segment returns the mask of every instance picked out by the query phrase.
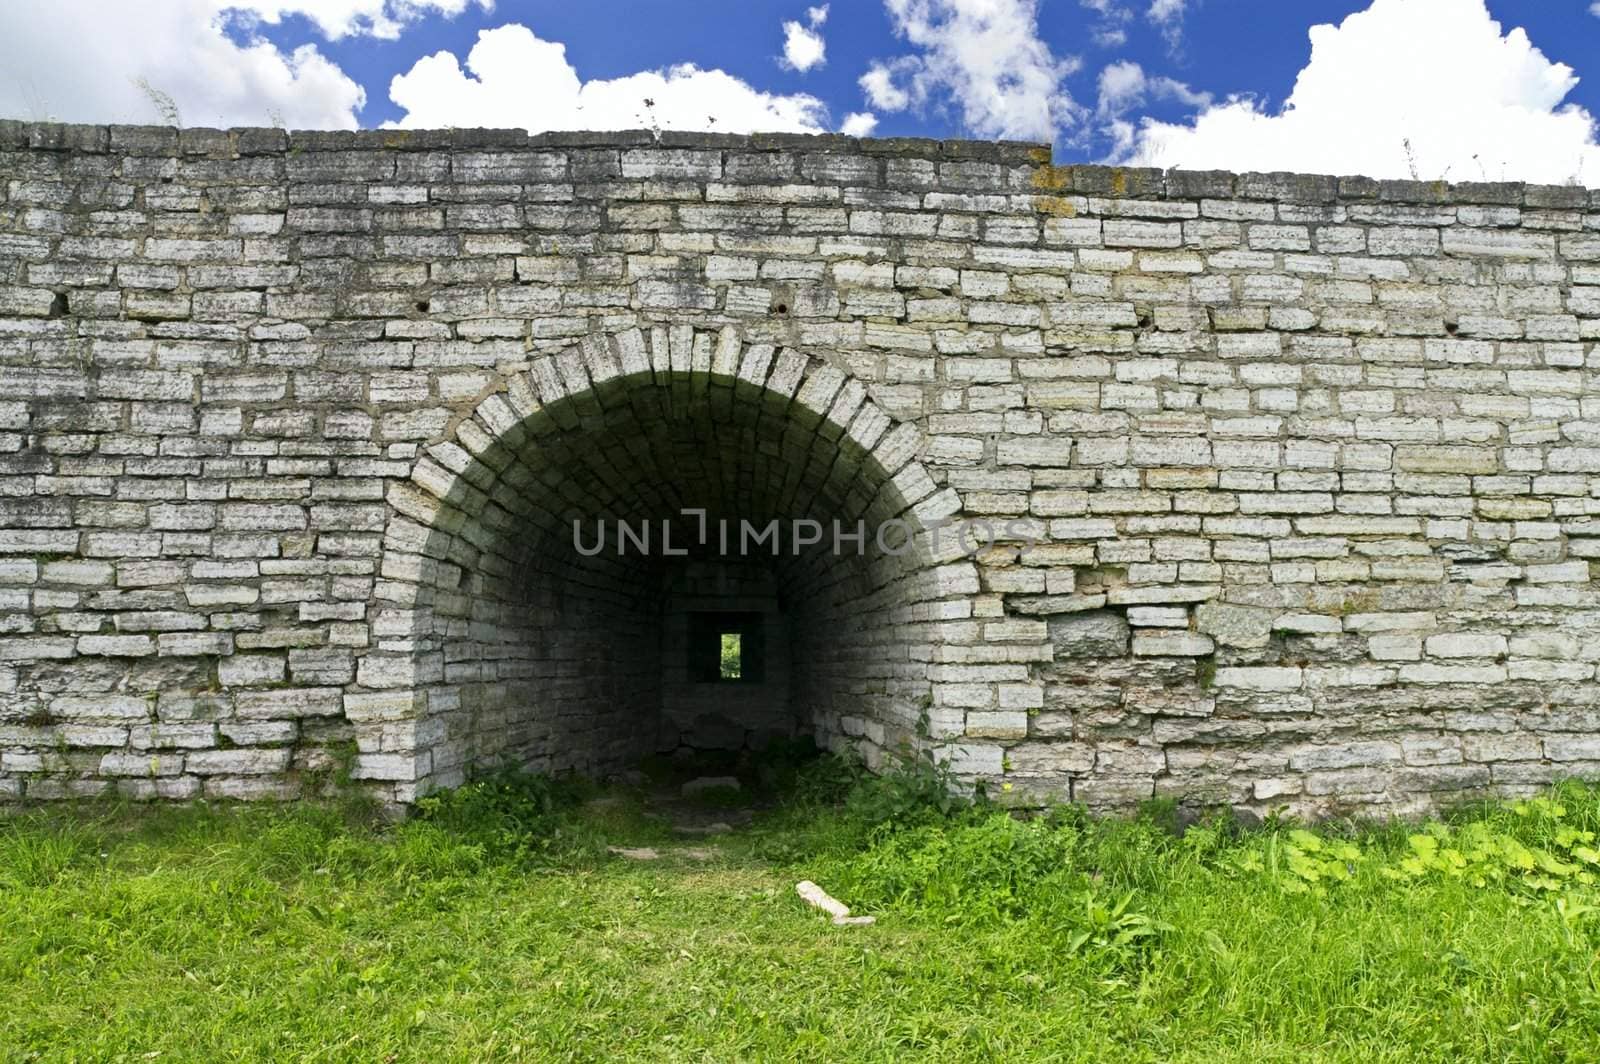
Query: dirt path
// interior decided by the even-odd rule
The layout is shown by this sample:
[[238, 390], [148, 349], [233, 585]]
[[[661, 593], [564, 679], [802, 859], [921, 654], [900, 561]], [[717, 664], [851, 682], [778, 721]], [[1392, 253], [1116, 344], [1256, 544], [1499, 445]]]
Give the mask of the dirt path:
[[[760, 811], [770, 804], [726, 777], [700, 777], [684, 782], [659, 782], [644, 786], [639, 793], [645, 819], [660, 826], [671, 840], [636, 846], [613, 845], [607, 848], [614, 855], [628, 860], [643, 861], [678, 859], [696, 862], [712, 861], [727, 853], [718, 841], [748, 827]], [[624, 801], [614, 795], [591, 800], [589, 808], [598, 809]]]

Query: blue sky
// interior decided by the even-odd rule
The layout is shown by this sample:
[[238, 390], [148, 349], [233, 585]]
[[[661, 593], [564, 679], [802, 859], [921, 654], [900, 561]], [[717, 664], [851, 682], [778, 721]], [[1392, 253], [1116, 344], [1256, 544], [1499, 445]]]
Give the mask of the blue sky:
[[171, 98], [189, 124], [386, 125], [486, 125], [844, 130], [858, 134], [1049, 140], [1059, 160], [1363, 172], [1383, 176], [1565, 180], [1600, 186], [1593, 117], [1600, 109], [1600, 0], [833, 0], [824, 7], [797, 0], [120, 0], [112, 15], [102, 0], [0, 0], [0, 111], [77, 120], [152, 120], [150, 88]]
[[[442, 49], [464, 57], [482, 30], [520, 21], [545, 39], [565, 43], [568, 57], [584, 79], [607, 79], [685, 62], [724, 70], [765, 91], [816, 95], [838, 116], [862, 110], [867, 105], [857, 81], [873, 60], [903, 53], [883, 4], [872, 0], [832, 0], [822, 31], [826, 44], [826, 63], [805, 73], [783, 69], [777, 61], [784, 51], [783, 21], [802, 20], [811, 4], [798, 0], [498, 0], [490, 11], [472, 7], [455, 17], [427, 14], [395, 41], [350, 37], [327, 43], [307, 16], [292, 16], [260, 28], [266, 37], [285, 47], [315, 43], [367, 90], [367, 106], [359, 112], [364, 127], [398, 120], [404, 112], [387, 98], [388, 83], [422, 56]], [[1047, 0], [1039, 5], [1039, 35], [1060, 55], [1082, 57], [1084, 66], [1066, 79], [1075, 96], [1092, 101], [1102, 61], [1127, 58], [1221, 98], [1245, 92], [1281, 104], [1309, 57], [1308, 27], [1335, 22], [1370, 5], [1366, 0], [1207, 0], [1185, 14], [1181, 44], [1173, 53], [1158, 28], [1142, 17], [1126, 22], [1127, 44], [1106, 49], [1090, 41], [1097, 14], [1074, 0]], [[1587, 3], [1558, 0], [1490, 0], [1489, 11], [1508, 26], [1522, 26], [1545, 55], [1584, 74], [1586, 64], [1595, 68], [1568, 98], [1600, 115], [1600, 19], [1589, 13]], [[947, 109], [882, 116], [874, 135], [956, 137], [965, 134], [959, 116]], [[1152, 110], [1168, 117], [1180, 117], [1184, 108], [1166, 103]], [[1088, 159], [1094, 152], [1078, 149], [1071, 154]]]

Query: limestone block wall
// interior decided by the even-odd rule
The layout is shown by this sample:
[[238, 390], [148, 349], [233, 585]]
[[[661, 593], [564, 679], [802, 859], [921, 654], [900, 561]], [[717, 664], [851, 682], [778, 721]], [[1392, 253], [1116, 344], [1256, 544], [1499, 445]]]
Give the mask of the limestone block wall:
[[[1067, 798], [1120, 807], [1155, 795], [1262, 810], [1408, 810], [1600, 772], [1600, 194], [1578, 188], [1054, 166], [1039, 146], [826, 137], [548, 134], [479, 130], [336, 133], [0, 124], [0, 796], [293, 797], [348, 782], [400, 803], [501, 762], [601, 772], [648, 747], [662, 703], [662, 616], [672, 560], [581, 556], [566, 533], [574, 517], [662, 518], [687, 507], [734, 519], [903, 520], [915, 533], [909, 552], [808, 550], [775, 563], [788, 631], [790, 708], [824, 742], [880, 760], [919, 747], [1017, 803]], [[990, 521], [1000, 542], [973, 550], [940, 521]]]

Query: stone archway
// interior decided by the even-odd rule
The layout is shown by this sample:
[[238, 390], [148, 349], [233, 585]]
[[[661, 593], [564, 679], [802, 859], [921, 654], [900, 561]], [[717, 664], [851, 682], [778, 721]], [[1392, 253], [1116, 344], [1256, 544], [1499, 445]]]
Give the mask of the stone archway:
[[[393, 486], [380, 575], [379, 647], [363, 661], [347, 706], [362, 754], [358, 775], [395, 780], [401, 800], [501, 763], [552, 771], [605, 772], [653, 749], [760, 742], [772, 734], [809, 733], [827, 747], [857, 746], [870, 762], [916, 736], [931, 699], [930, 665], [949, 634], [933, 628], [971, 617], [977, 569], [954, 542], [935, 549], [927, 526], [960, 511], [962, 501], [917, 462], [923, 434], [881, 411], [861, 385], [826, 359], [745, 340], [733, 326], [715, 332], [677, 325], [589, 338], [506, 379], [418, 458], [409, 481]], [[696, 617], [750, 617], [765, 645], [758, 684], [716, 685], [692, 675]], [[706, 543], [664, 542], [660, 522], [669, 518], [678, 531], [707, 529]], [[797, 519], [817, 522], [823, 541], [802, 549], [791, 534]], [[653, 550], [621, 539], [618, 522], [655, 531]], [[744, 530], [764, 531], [783, 522], [777, 556]], [[612, 537], [590, 557], [603, 519]], [[573, 521], [588, 523], [581, 544], [573, 539]]]

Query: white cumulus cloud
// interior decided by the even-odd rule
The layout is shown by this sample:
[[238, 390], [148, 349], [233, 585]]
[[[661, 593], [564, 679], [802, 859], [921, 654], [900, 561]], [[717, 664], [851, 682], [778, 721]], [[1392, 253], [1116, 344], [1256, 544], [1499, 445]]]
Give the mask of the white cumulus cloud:
[[1165, 76], [1150, 76], [1138, 63], [1124, 60], [1112, 63], [1103, 68], [1098, 80], [1098, 100], [1096, 115], [1101, 131], [1111, 142], [1110, 158], [1119, 160], [1133, 152], [1138, 136], [1138, 127], [1124, 116], [1130, 111], [1143, 106], [1151, 100], [1170, 100], [1197, 109], [1209, 106], [1213, 100], [1210, 94], [1192, 89], [1187, 84]]
[[763, 92], [720, 70], [707, 70], [688, 64], [611, 79], [583, 81], [567, 58], [564, 44], [540, 39], [528, 27], [515, 23], [480, 32], [463, 65], [452, 52], [442, 51], [422, 59], [390, 83], [390, 98], [407, 112], [398, 125], [421, 128], [450, 126], [523, 128], [533, 131], [659, 127], [664, 129], [730, 132], [816, 132], [825, 129], [826, 109], [820, 100], [807, 94], [778, 95]]
[[1147, 10], [1147, 17], [1153, 22], [1159, 24], [1166, 24], [1181, 20], [1186, 12], [1187, 0], [1152, 0]]
[[276, 23], [288, 15], [302, 15], [311, 20], [325, 37], [333, 40], [353, 35], [392, 39], [398, 38], [406, 25], [432, 12], [453, 18], [474, 4], [487, 11], [492, 9], [494, 0], [214, 0], [212, 6], [248, 13], [266, 22]]
[[1134, 17], [1132, 11], [1118, 0], [1080, 0], [1080, 6], [1096, 13], [1099, 17], [1090, 31], [1091, 38], [1097, 46], [1104, 48], [1119, 48], [1127, 42], [1127, 31], [1122, 27]]
[[1147, 12], [1147, 17], [1161, 32], [1170, 50], [1177, 50], [1182, 43], [1183, 21], [1186, 11], [1188, 0], [1152, 0]]
[[171, 98], [184, 122], [190, 125], [265, 125], [275, 121], [302, 128], [355, 128], [365, 91], [310, 44], [287, 52], [250, 33], [241, 44], [224, 31], [223, 4], [209, 0], [54, 0], [47, 5], [0, 3], [0, 112], [8, 116], [82, 122], [158, 122], [163, 118], [139, 83]]
[[859, 83], [868, 101], [880, 109], [890, 111], [900, 111], [909, 107], [913, 101], [911, 95], [896, 84], [896, 76], [918, 70], [920, 65], [913, 58], [889, 63], [876, 63], [859, 79]]
[[1142, 101], [1145, 92], [1146, 80], [1144, 72], [1140, 64], [1130, 61], [1122, 61], [1110, 64], [1103, 69], [1099, 78], [1099, 113], [1103, 115], [1119, 114]]
[[848, 136], [863, 137], [871, 136], [877, 127], [878, 121], [877, 116], [870, 112], [849, 113], [840, 128], [840, 132]]
[[894, 31], [918, 50], [914, 54], [873, 64], [859, 82], [872, 106], [885, 112], [949, 104], [958, 110], [965, 128], [982, 137], [1052, 139], [1057, 131], [1075, 123], [1083, 112], [1062, 83], [1078, 66], [1076, 59], [1057, 57], [1038, 34], [1038, 0], [884, 0]]
[[1138, 63], [1124, 60], [1109, 64], [1102, 71], [1098, 81], [1098, 100], [1097, 115], [1102, 118], [1115, 118], [1152, 100], [1171, 100], [1197, 109], [1209, 106], [1212, 102], [1211, 94], [1192, 89], [1187, 84], [1168, 77], [1148, 75]]
[[780, 63], [786, 67], [803, 73], [824, 63], [826, 47], [820, 29], [828, 16], [828, 5], [808, 8], [806, 24], [796, 21], [784, 21], [783, 26], [785, 33], [784, 54]]
[[1145, 121], [1123, 155], [1126, 161], [1194, 169], [1287, 170], [1400, 178], [1600, 183], [1600, 153], [1593, 116], [1565, 100], [1578, 81], [1570, 67], [1549, 61], [1519, 28], [1504, 33], [1481, 0], [1375, 0], [1367, 10], [1348, 16], [1341, 25], [1318, 25], [1310, 30], [1312, 54], [1281, 111], [1272, 114], [1251, 98], [1235, 98], [1202, 112], [1191, 125]]

